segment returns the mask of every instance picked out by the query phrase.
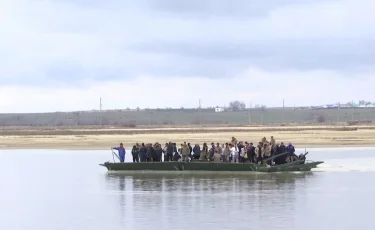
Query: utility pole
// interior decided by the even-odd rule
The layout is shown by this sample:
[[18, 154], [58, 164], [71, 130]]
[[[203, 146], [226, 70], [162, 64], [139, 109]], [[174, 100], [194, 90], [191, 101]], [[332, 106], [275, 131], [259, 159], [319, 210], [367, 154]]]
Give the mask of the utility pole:
[[199, 97], [199, 124], [202, 125], [202, 120], [201, 107], [201, 100]]
[[152, 123], [152, 113], [149, 106], [148, 107], [149, 120], [149, 124], [151, 127]]
[[79, 122], [79, 112], [74, 112], [75, 116], [75, 122], [76, 124], [74, 125], [78, 126]]
[[352, 99], [352, 122], [354, 122], [354, 102]]
[[252, 105], [251, 102], [249, 108], [248, 113], [248, 117], [249, 125], [251, 125], [251, 109]]
[[337, 113], [337, 125], [339, 125], [340, 121], [339, 115], [341, 114], [339, 113], [340, 107], [340, 102], [338, 102], [338, 110], [336, 111]]
[[284, 98], [283, 100], [283, 104], [282, 117], [282, 124], [284, 124], [284, 123], [285, 113], [284, 115], [285, 112], [284, 107], [285, 109]]
[[102, 108], [102, 99], [100, 96], [100, 110], [101, 122], [101, 126], [103, 126], [103, 121]]

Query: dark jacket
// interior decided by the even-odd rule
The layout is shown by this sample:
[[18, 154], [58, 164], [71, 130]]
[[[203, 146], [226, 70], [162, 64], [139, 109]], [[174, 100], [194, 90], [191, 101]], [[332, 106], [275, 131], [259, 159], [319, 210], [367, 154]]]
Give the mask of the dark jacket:
[[156, 158], [156, 156], [154, 148], [151, 146], [149, 146], [147, 150], [147, 157], [150, 158]]
[[255, 154], [255, 148], [256, 147], [253, 146], [249, 147], [249, 149], [247, 149], [247, 151], [248, 157], [256, 155]]
[[280, 145], [277, 152], [279, 153], [277, 154], [282, 154], [286, 152], [286, 146], [284, 145]]
[[174, 146], [171, 144], [169, 144], [167, 148], [167, 154], [173, 154], [173, 152]]
[[141, 146], [139, 150], [139, 152], [140, 156], [146, 158], [147, 156], [147, 150], [145, 146]]
[[158, 146], [159, 147], [156, 147], [154, 148], [155, 154], [158, 159], [161, 159], [163, 154], [162, 148]]
[[[275, 159], [275, 163], [278, 164], [282, 164], [286, 162], [287, 156], [288, 155], [284, 155], [282, 156], [281, 156]], [[278, 155], [283, 154], [287, 152], [287, 149], [285, 145], [280, 145], [277, 151]]]
[[139, 154], [139, 149], [137, 148], [133, 148], [132, 151], [132, 155], [134, 156], [138, 156]]

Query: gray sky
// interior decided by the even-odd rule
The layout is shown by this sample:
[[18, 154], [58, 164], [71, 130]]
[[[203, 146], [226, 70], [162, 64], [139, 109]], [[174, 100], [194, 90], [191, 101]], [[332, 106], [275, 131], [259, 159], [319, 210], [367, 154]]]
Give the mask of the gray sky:
[[0, 5], [0, 51], [1, 55], [0, 70], [0, 112], [22, 112], [87, 110], [99, 107], [99, 97], [103, 97], [104, 109], [134, 107], [196, 107], [200, 97], [204, 106], [226, 105], [232, 100], [241, 100], [249, 104], [281, 105], [284, 98], [287, 105], [317, 105], [363, 99], [375, 101], [373, 94], [375, 83], [375, 16], [375, 2], [368, 0], [325, 1], [321, 0], [269, 0], [264, 1], [242, 0], [192, 0], [186, 1], [164, 0], [110, 0], [106, 1], [72, 0], [1, 0]]

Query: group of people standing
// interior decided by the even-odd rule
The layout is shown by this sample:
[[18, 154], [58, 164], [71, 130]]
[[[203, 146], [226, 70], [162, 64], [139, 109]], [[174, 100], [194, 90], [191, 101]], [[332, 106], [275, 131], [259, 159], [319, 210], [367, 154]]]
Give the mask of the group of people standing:
[[267, 141], [266, 137], [263, 137], [261, 141], [255, 146], [252, 142], [247, 142], [239, 141], [233, 136], [231, 142], [223, 144], [217, 143], [211, 143], [210, 150], [205, 142], [203, 145], [202, 151], [197, 143], [192, 150], [193, 154], [193, 159], [201, 160], [205, 161], [205, 160], [217, 162], [224, 162], [243, 163], [247, 162], [252, 163], [259, 163], [271, 157], [286, 153], [288, 153], [276, 158], [272, 161], [276, 164], [282, 164], [296, 159], [295, 154], [295, 147], [290, 143], [286, 147], [282, 141], [281, 144], [277, 144], [273, 136], [272, 135], [270, 141]]
[[[133, 162], [160, 162], [164, 160], [165, 162], [172, 161], [182, 161], [186, 162], [193, 161], [211, 161], [217, 163], [224, 162], [243, 163], [247, 162], [254, 163], [259, 163], [271, 157], [287, 153], [279, 157], [274, 158], [273, 161], [276, 164], [281, 164], [295, 160], [295, 149], [291, 142], [286, 147], [282, 141], [279, 145], [272, 135], [269, 142], [264, 136], [261, 141], [255, 146], [252, 142], [237, 141], [236, 137], [232, 137], [231, 141], [225, 144], [215, 143], [211, 143], [210, 147], [205, 143], [203, 143], [202, 148], [199, 144], [195, 144], [193, 148], [190, 143], [183, 142], [178, 148], [176, 144], [171, 142], [167, 143], [166, 142], [163, 148], [159, 143], [151, 144], [152, 143], [144, 144], [135, 144], [131, 150]], [[126, 151], [121, 142], [120, 147], [113, 147], [112, 149], [118, 150], [120, 162], [124, 162]]]
[[[153, 146], [151, 143], [147, 144], [141, 143], [143, 144], [138, 144], [134, 145], [131, 151], [133, 160], [133, 162], [158, 162], [162, 161], [163, 151], [160, 144], [156, 142]], [[119, 154], [119, 158], [120, 162], [124, 162], [125, 158], [126, 151], [121, 142], [119, 147], [112, 147], [113, 150], [117, 150]]]

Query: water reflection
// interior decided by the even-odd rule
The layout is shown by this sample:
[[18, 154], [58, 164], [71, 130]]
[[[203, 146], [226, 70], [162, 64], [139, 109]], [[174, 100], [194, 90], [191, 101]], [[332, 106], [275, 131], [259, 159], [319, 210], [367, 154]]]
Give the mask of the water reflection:
[[254, 223], [254, 227], [267, 226], [272, 229], [277, 229], [280, 223], [284, 228], [293, 222], [295, 205], [301, 197], [295, 194], [296, 185], [303, 186], [307, 177], [314, 176], [310, 173], [288, 174], [272, 174], [226, 175], [207, 174], [199, 175], [193, 174], [181, 175], [159, 174], [139, 174], [129, 175], [118, 173], [108, 173], [105, 178], [108, 189], [119, 196], [117, 205], [120, 210], [120, 218], [127, 226], [131, 225], [133, 229], [139, 229], [135, 223], [142, 223], [142, 229], [149, 227], [156, 229], [167, 229], [179, 226], [183, 228], [197, 228], [210, 227], [219, 224], [222, 229], [233, 229], [232, 223], [236, 222], [236, 229], [248, 229], [249, 223]]

